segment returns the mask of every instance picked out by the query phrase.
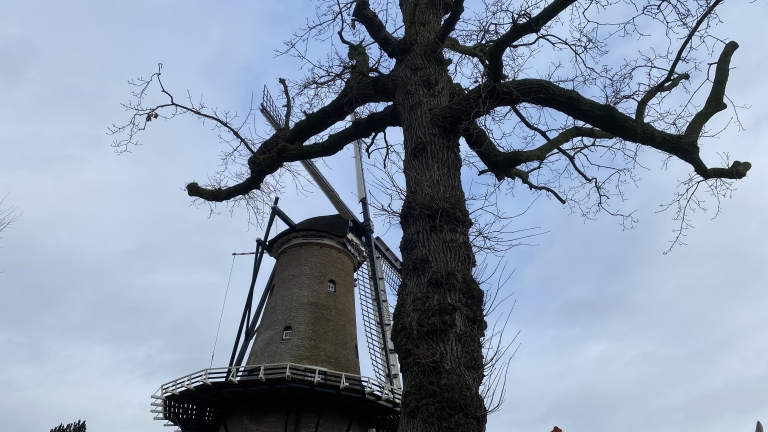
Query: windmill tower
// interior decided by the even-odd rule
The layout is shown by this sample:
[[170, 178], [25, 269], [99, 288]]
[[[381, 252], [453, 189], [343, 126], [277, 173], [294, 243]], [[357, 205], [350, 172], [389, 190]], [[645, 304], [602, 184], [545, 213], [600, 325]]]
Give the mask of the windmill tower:
[[[279, 208], [275, 199], [263, 239], [258, 239], [252, 279], [228, 367], [204, 369], [166, 383], [151, 397], [155, 419], [166, 421], [165, 426], [175, 426], [182, 432], [245, 432], [314, 431], [381, 432], [397, 430], [401, 389], [397, 357], [391, 342], [391, 314], [386, 288], [397, 288], [400, 278], [400, 261], [379, 237], [374, 238], [367, 202], [359, 145], [355, 148], [359, 195], [362, 206], [363, 221], [357, 218], [311, 161], [302, 161], [303, 166], [337, 210], [339, 214], [315, 217], [296, 223]], [[354, 293], [356, 288], [359, 295], [364, 332], [375, 378], [360, 376]], [[277, 261], [254, 309], [254, 289], [265, 252]], [[276, 119], [283, 118], [265, 87], [261, 111], [274, 128], [282, 127]], [[275, 218], [282, 220], [289, 228], [269, 238]]]

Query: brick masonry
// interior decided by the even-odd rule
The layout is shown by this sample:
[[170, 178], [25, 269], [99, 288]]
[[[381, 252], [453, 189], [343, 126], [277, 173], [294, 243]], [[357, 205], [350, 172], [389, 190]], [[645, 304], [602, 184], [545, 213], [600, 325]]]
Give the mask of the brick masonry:
[[[314, 366], [336, 371], [360, 375], [357, 341], [354, 288], [354, 272], [357, 267], [356, 259], [347, 249], [343, 238], [324, 233], [302, 231], [287, 235], [278, 241], [271, 253], [277, 254], [273, 282], [248, 360], [248, 364], [293, 363]], [[310, 401], [298, 395], [276, 400], [265, 400], [230, 407], [225, 413], [228, 432], [311, 432], [315, 431], [342, 432], [367, 432], [366, 418], [358, 418], [355, 412], [322, 398]], [[291, 327], [292, 335], [289, 341], [282, 340], [285, 327]], [[328, 280], [334, 280], [336, 288], [335, 293], [329, 292]]]
[[[247, 364], [292, 363], [315, 366], [352, 374], [359, 375], [360, 371], [358, 355], [355, 313], [354, 280], [355, 260], [340, 238], [317, 238], [315, 242], [306, 232], [300, 242], [287, 240], [278, 253], [272, 291], [267, 301]], [[291, 341], [282, 341], [283, 331], [287, 326], [292, 328]], [[331, 293], [328, 289], [328, 280], [336, 281], [336, 293]]]

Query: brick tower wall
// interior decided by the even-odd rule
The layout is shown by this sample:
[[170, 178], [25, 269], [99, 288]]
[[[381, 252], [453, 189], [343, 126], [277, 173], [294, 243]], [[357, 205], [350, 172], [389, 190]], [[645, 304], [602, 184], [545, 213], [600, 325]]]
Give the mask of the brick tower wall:
[[[304, 239], [288, 241], [278, 252], [273, 283], [247, 364], [291, 363], [315, 366], [342, 372], [359, 375], [360, 369], [358, 356], [354, 291], [354, 258], [345, 248], [342, 239], [332, 240], [327, 238], [314, 240]], [[283, 331], [286, 327], [292, 327], [292, 338], [288, 341], [282, 341]], [[336, 281], [336, 293], [331, 293], [328, 289], [328, 280]]]

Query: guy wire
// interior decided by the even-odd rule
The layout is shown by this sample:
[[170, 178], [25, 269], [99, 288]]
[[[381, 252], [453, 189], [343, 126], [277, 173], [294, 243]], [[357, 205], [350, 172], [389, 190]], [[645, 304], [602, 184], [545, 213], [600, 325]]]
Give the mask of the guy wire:
[[228, 281], [223, 302], [219, 321], [215, 340], [210, 363], [209, 368], [212, 368], [212, 365], [215, 353], [215, 349], [217, 344], [220, 328], [222, 320], [227, 297], [234, 265], [235, 260], [236, 256], [234, 253]]

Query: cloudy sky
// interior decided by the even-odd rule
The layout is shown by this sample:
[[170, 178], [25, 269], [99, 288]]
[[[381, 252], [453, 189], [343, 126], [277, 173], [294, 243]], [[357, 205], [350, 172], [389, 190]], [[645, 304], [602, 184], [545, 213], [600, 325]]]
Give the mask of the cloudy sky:
[[[209, 216], [206, 208], [194, 208], [182, 188], [187, 181], [202, 181], [216, 169], [219, 149], [214, 132], [190, 118], [155, 123], [143, 137], [144, 146], [116, 157], [106, 127], [128, 119], [119, 104], [129, 99], [128, 79], [153, 73], [158, 62], [164, 63], [164, 79], [172, 90], [202, 95], [209, 105], [243, 111], [265, 83], [276, 87], [276, 77], [298, 75], [296, 62], [271, 54], [312, 9], [308, 2], [215, 2], [166, 0], [119, 2], [30, 0], [4, 3], [0, 22], [0, 195], [23, 213], [15, 228], [2, 234], [0, 259], [0, 431], [46, 431], [60, 423], [86, 418], [90, 432], [163, 431], [161, 422], [151, 420], [149, 396], [166, 381], [209, 366], [232, 259], [231, 253], [250, 251], [263, 229], [250, 227], [243, 211]], [[739, 104], [752, 106], [739, 114], [746, 130], [729, 129], [705, 151], [728, 151], [735, 159], [752, 161], [754, 167], [717, 218], [697, 212], [685, 246], [663, 256], [676, 225], [669, 213], [657, 214], [658, 205], [670, 199], [688, 169], [679, 163], [662, 172], [660, 155], [646, 154], [643, 181], [628, 194], [641, 222], [636, 229], [622, 232], [617, 220], [604, 216], [586, 224], [552, 200], [541, 199], [515, 223], [518, 228], [538, 226], [548, 233], [535, 239], [538, 246], [514, 248], [506, 257], [508, 269], [516, 269], [505, 289], [518, 301], [508, 327], [521, 331], [507, 381], [507, 399], [501, 411], [489, 417], [488, 431], [545, 432], [557, 425], [565, 431], [643, 431], [752, 432], [756, 420], [768, 421], [768, 268], [765, 250], [768, 239], [768, 172], [763, 161], [768, 160], [768, 58], [765, 2], [733, 2], [724, 6], [721, 32], [742, 45], [734, 57], [729, 94]], [[250, 258], [237, 258], [235, 262], [213, 365], [226, 365], [249, 280]], [[295, 220], [333, 211], [319, 192], [302, 195], [288, 189], [280, 204]], [[328, 159], [325, 173], [351, 204], [354, 194], [350, 152]], [[521, 191], [506, 204], [510, 213], [525, 208], [533, 197]], [[387, 230], [385, 240], [395, 249], [399, 241], [397, 227]]]

